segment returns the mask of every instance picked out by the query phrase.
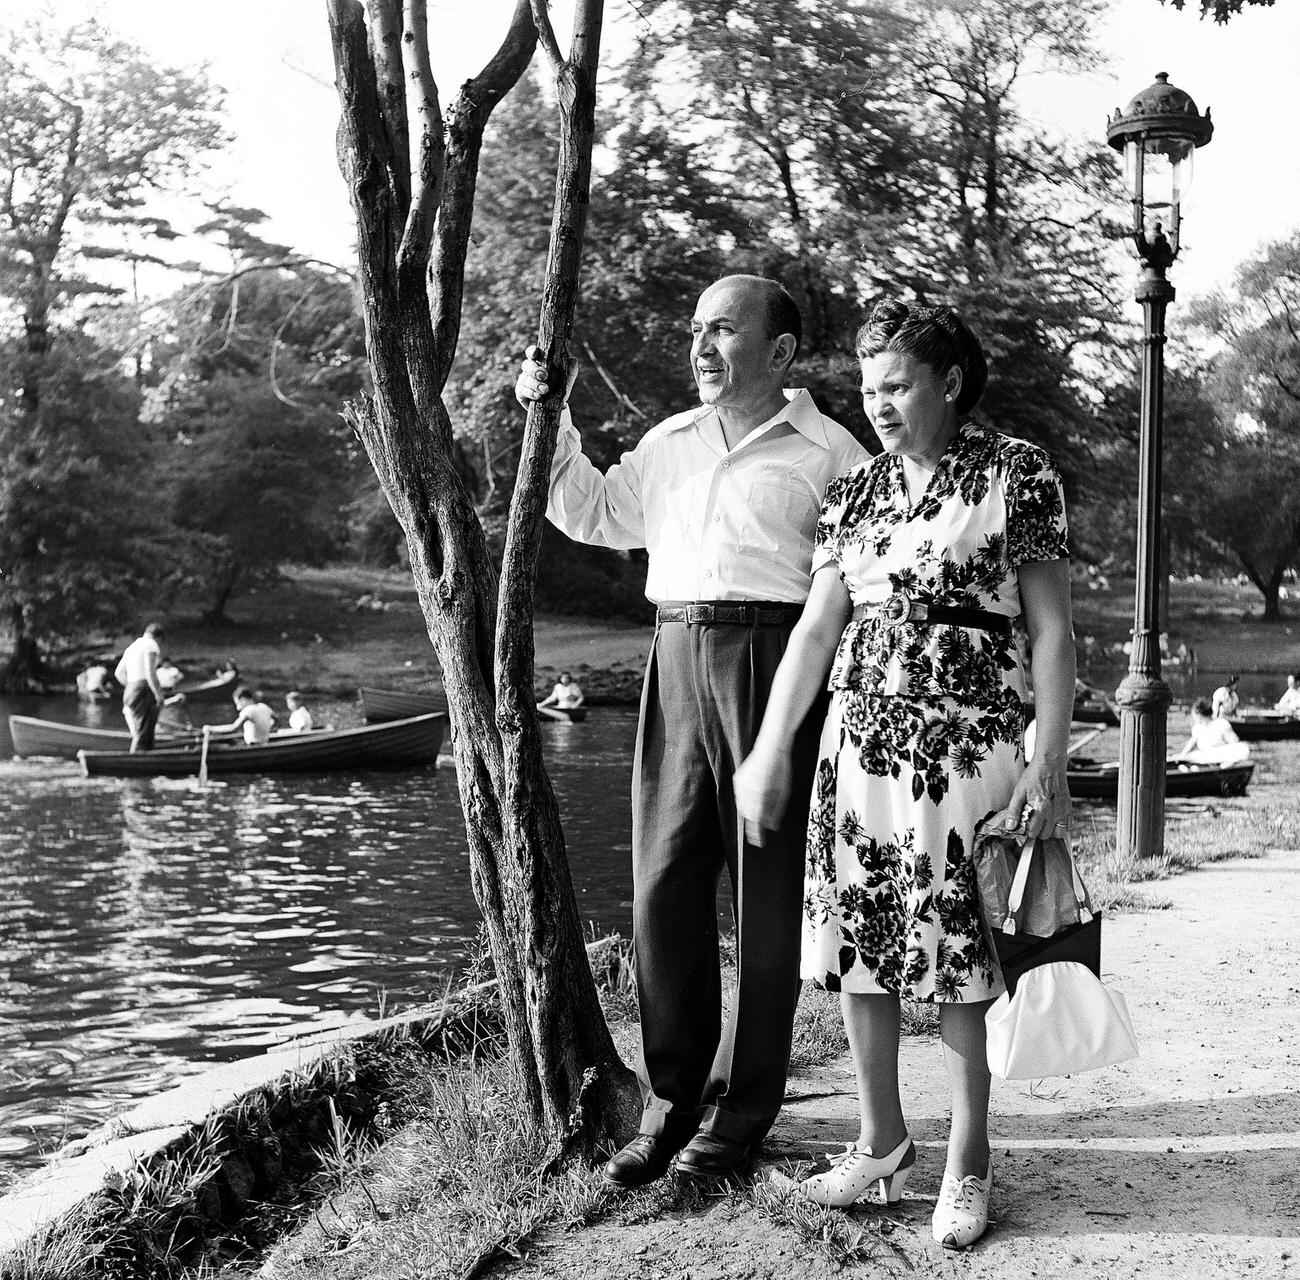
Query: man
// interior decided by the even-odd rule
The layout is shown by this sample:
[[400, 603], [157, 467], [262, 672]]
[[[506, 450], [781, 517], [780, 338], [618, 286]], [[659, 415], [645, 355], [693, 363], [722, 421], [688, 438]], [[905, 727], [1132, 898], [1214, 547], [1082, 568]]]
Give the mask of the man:
[[205, 726], [203, 731], [205, 736], [220, 736], [233, 734], [241, 730], [246, 745], [264, 745], [269, 741], [275, 718], [273, 710], [260, 699], [260, 695], [256, 694], [243, 685], [234, 691], [233, 700], [238, 713], [235, 720], [228, 724]]
[[160, 624], [152, 622], [145, 626], [142, 635], [128, 645], [117, 665], [114, 676], [123, 689], [123, 713], [131, 734], [131, 753], [152, 750], [155, 744], [155, 733], [158, 717], [165, 695], [156, 675], [161, 653], [158, 638], [163, 632]]
[[1235, 674], [1229, 676], [1225, 684], [1215, 689], [1212, 696], [1212, 717], [1229, 719], [1235, 715], [1238, 709], [1240, 700], [1236, 687], [1240, 678]]
[[1287, 679], [1287, 688], [1275, 705], [1276, 710], [1293, 717], [1300, 717], [1300, 686], [1298, 686], [1296, 674], [1288, 674]]
[[[730, 276], [706, 289], [693, 315], [690, 361], [702, 406], [661, 422], [603, 476], [585, 456], [565, 410], [551, 477], [548, 518], [580, 542], [648, 550], [647, 596], [657, 605], [657, 625], [645, 680], [633, 780], [634, 955], [642, 1034], [641, 1081], [644, 1107], [640, 1134], [605, 1166], [606, 1180], [623, 1188], [644, 1185], [673, 1168], [691, 1176], [722, 1176], [744, 1167], [781, 1108], [797, 994], [804, 835], [822, 708], [815, 708], [798, 741], [801, 795], [773, 843], [761, 848], [744, 844], [731, 789], [732, 773], [753, 745], [775, 669], [809, 590], [812, 537], [828, 480], [867, 457], [849, 433], [819, 412], [807, 392], [783, 390], [803, 334], [798, 308], [778, 282], [751, 276]], [[737, 935], [737, 985], [727, 1023], [722, 1029], [716, 888], [724, 864], [732, 881]], [[545, 371], [531, 348], [515, 392], [524, 404], [546, 394]]]

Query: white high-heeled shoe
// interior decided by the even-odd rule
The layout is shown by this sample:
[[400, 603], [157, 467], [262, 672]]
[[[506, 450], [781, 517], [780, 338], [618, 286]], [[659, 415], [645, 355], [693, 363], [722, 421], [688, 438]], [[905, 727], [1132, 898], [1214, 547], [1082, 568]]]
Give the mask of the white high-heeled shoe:
[[916, 1149], [908, 1135], [893, 1151], [883, 1158], [875, 1158], [868, 1146], [850, 1143], [842, 1154], [830, 1157], [832, 1168], [827, 1172], [813, 1176], [798, 1184], [798, 1191], [806, 1198], [824, 1206], [844, 1208], [858, 1201], [873, 1184], [879, 1182], [884, 1203], [893, 1204], [900, 1199], [916, 1158]]
[[987, 1230], [989, 1201], [993, 1182], [992, 1162], [990, 1158], [986, 1176], [982, 1179], [975, 1174], [959, 1179], [945, 1171], [939, 1195], [932, 1217], [932, 1231], [935, 1240], [947, 1249], [964, 1249], [980, 1238]]

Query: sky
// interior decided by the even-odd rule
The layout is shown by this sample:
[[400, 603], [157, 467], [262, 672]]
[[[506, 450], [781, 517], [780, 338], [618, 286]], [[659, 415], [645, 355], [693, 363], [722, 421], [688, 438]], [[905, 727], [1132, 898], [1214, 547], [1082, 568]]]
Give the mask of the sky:
[[[1113, 0], [1111, 15], [1096, 35], [1111, 63], [1109, 71], [1088, 76], [1044, 77], [1027, 85], [1026, 103], [1047, 126], [1071, 137], [1104, 136], [1107, 116], [1153, 82], [1161, 70], [1214, 116], [1215, 138], [1197, 154], [1194, 186], [1184, 207], [1183, 253], [1170, 274], [1183, 299], [1228, 282], [1236, 266], [1265, 244], [1300, 228], [1300, 149], [1294, 144], [1300, 92], [1293, 56], [1300, 47], [1300, 0], [1281, 0], [1272, 8], [1251, 8], [1223, 28], [1198, 17], [1196, 0], [1181, 12], [1151, 0]], [[108, 25], [172, 65], [207, 63], [213, 80], [225, 88], [234, 143], [212, 166], [208, 181], [234, 204], [258, 207], [270, 216], [260, 233], [338, 265], [351, 266], [354, 237], [350, 210], [333, 151], [337, 111], [324, 0], [221, 0], [217, 5], [171, 0], [6, 0], [10, 16], [45, 6], [70, 19], [96, 9]], [[430, 0], [430, 26], [439, 32], [434, 64], [441, 84], [453, 86], [478, 70], [504, 25], [511, 0]], [[606, 48], [627, 40], [635, 20], [629, 0], [607, 0]]]

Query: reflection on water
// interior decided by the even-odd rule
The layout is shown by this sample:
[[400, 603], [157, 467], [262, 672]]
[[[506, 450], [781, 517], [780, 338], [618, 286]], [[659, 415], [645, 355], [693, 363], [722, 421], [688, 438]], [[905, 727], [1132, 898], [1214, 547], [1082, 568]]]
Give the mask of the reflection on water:
[[[210, 1062], [238, 1057], [295, 1034], [376, 1013], [383, 998], [400, 1005], [440, 992], [447, 973], [463, 965], [478, 927], [454, 770], [239, 779], [198, 787], [196, 780], [86, 780], [73, 764], [0, 764], [6, 816], [0, 835], [0, 1175], [31, 1164], [37, 1153]], [[629, 928], [629, 784], [635, 712], [613, 709], [594, 713], [584, 725], [547, 727], [548, 764], [562, 804], [580, 911], [603, 928]]]

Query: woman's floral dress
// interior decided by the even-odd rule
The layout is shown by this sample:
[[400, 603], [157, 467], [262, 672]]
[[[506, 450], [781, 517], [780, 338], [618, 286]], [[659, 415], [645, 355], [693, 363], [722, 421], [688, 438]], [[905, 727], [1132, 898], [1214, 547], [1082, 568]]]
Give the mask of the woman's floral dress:
[[[833, 700], [823, 732], [809, 823], [802, 975], [833, 991], [898, 993], [915, 999], [959, 1002], [989, 999], [1004, 988], [981, 933], [970, 850], [977, 823], [1007, 804], [1024, 767], [1022, 747], [1024, 680], [1012, 635], [947, 624], [893, 623], [873, 616], [847, 625], [829, 677]], [[967, 422], [960, 426], [919, 501], [909, 507], [900, 456], [882, 455], [837, 478], [827, 489], [817, 533], [812, 571], [836, 563], [855, 604], [880, 605], [901, 591], [917, 602], [973, 607], [1013, 618], [1020, 613], [1017, 565], [1066, 557], [1066, 521], [1059, 477], [1044, 450]]]

